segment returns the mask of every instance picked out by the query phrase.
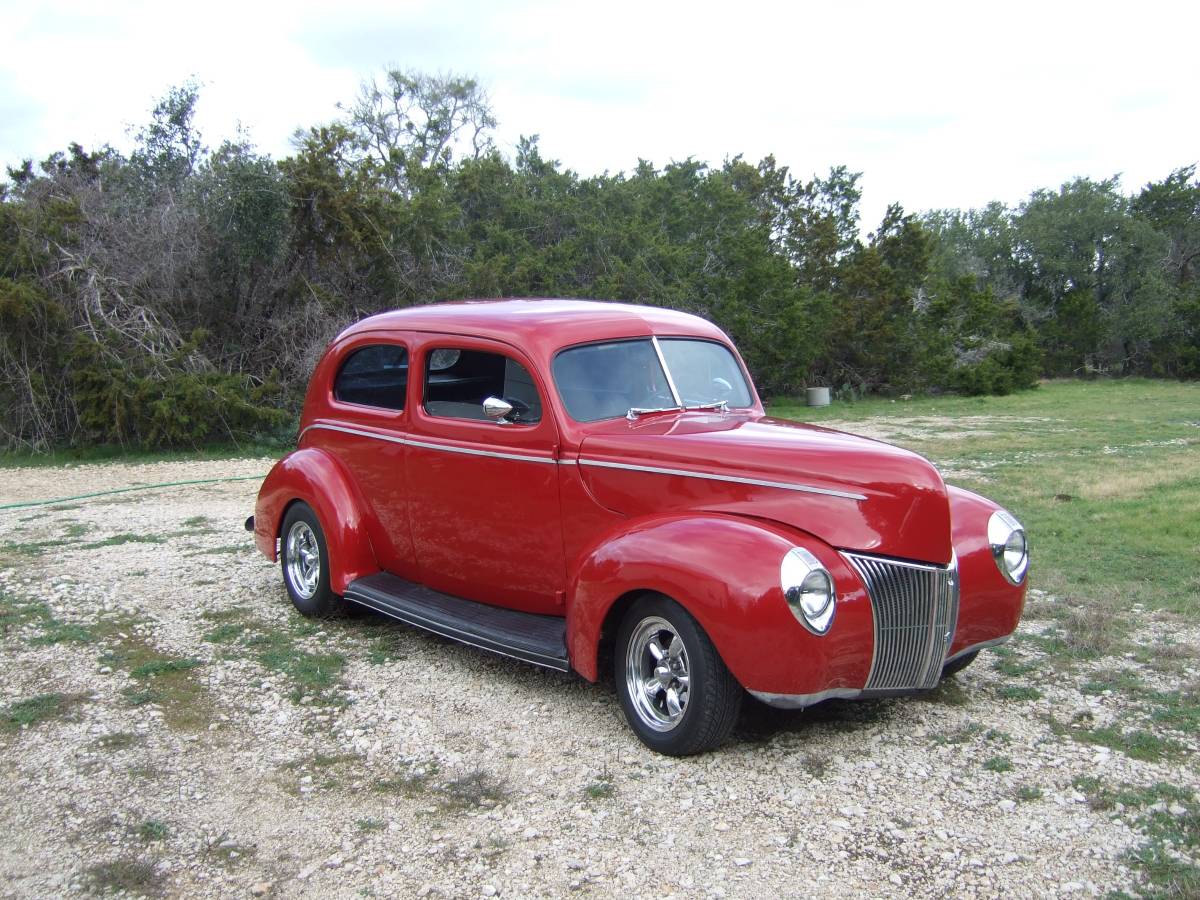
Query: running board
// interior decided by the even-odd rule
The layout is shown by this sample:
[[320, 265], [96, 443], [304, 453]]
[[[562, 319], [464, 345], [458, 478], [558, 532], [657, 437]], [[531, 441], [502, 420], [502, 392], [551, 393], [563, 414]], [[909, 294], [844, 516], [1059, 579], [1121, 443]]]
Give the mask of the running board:
[[386, 573], [380, 573], [357, 579], [346, 586], [345, 598], [405, 623], [462, 643], [551, 669], [566, 672], [569, 668], [565, 644], [565, 618], [528, 613], [493, 606], [446, 595]]

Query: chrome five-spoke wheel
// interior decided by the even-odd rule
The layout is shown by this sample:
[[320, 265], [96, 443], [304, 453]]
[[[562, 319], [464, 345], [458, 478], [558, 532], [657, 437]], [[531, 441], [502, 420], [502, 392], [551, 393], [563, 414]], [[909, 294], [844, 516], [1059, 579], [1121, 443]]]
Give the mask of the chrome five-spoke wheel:
[[614, 658], [617, 692], [627, 721], [642, 743], [659, 752], [680, 756], [703, 752], [722, 743], [731, 733], [741, 705], [742, 689], [727, 668], [709, 637], [689, 610], [665, 595], [647, 593], [632, 603], [625, 613], [615, 636]]
[[301, 500], [288, 507], [280, 531], [281, 539], [280, 558], [285, 586], [292, 602], [298, 611], [305, 616], [326, 617], [339, 614], [343, 608], [342, 599], [331, 591], [330, 580], [332, 560], [320, 521], [312, 508]]
[[310, 599], [317, 593], [321, 572], [321, 558], [320, 549], [315, 534], [307, 522], [299, 520], [293, 523], [287, 534], [285, 553], [285, 560], [289, 579], [294, 590], [301, 599]]
[[638, 716], [648, 727], [660, 732], [670, 731], [676, 727], [682, 719], [689, 700], [691, 679], [687, 652], [682, 639], [671, 623], [660, 617], [649, 617], [639, 622], [628, 644], [625, 670], [628, 692]]

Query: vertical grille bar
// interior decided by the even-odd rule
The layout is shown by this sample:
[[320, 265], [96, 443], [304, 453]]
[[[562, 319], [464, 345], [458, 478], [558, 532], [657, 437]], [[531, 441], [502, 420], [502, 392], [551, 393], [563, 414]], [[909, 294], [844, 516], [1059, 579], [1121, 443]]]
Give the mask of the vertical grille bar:
[[958, 609], [957, 562], [945, 567], [902, 562], [870, 556], [846, 553], [846, 557], [864, 581], [871, 599], [875, 630], [875, 650], [866, 688], [883, 690], [931, 688], [937, 684], [956, 624]]

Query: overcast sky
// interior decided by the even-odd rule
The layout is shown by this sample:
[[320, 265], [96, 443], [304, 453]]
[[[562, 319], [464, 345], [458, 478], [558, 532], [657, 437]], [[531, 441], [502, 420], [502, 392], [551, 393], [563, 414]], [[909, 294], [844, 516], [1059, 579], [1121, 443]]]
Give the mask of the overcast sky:
[[1128, 190], [1200, 159], [1200, 53], [1196, 52], [1200, 3], [1033, 3], [879, 3], [639, 2], [418, 2], [414, 0], [190, 4], [125, 2], [32, 3], [0, 0], [0, 18], [7, 33], [0, 54], [0, 162], [42, 157], [69, 144], [129, 146], [127, 128], [145, 123], [154, 101], [192, 76], [202, 85], [197, 121], [211, 146], [243, 126], [260, 148], [278, 157], [289, 153], [292, 131], [337, 117], [337, 102], [352, 102], [362, 79], [392, 67], [475, 76], [490, 94], [498, 121], [497, 144], [510, 155], [519, 135], [540, 133], [542, 153], [583, 174], [629, 171], [641, 156], [658, 165], [691, 156], [715, 164], [739, 153], [754, 161], [769, 153], [804, 178], [842, 163], [864, 174], [863, 224], [873, 226], [889, 201], [913, 210], [1019, 200], [1035, 187], [1056, 186], [1077, 174], [1100, 178], [1120, 173]]

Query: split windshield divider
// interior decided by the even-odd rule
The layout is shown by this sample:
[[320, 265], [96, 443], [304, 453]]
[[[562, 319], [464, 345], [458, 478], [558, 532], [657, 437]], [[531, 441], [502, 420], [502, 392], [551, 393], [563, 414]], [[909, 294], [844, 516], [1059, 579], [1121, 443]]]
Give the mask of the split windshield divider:
[[657, 337], [652, 335], [651, 341], [675, 403], [674, 407], [662, 407], [652, 408], [632, 407], [627, 411], [626, 418], [632, 422], [642, 415], [661, 412], [713, 409], [726, 412], [728, 408], [728, 403], [724, 400], [687, 407], [682, 401]]

